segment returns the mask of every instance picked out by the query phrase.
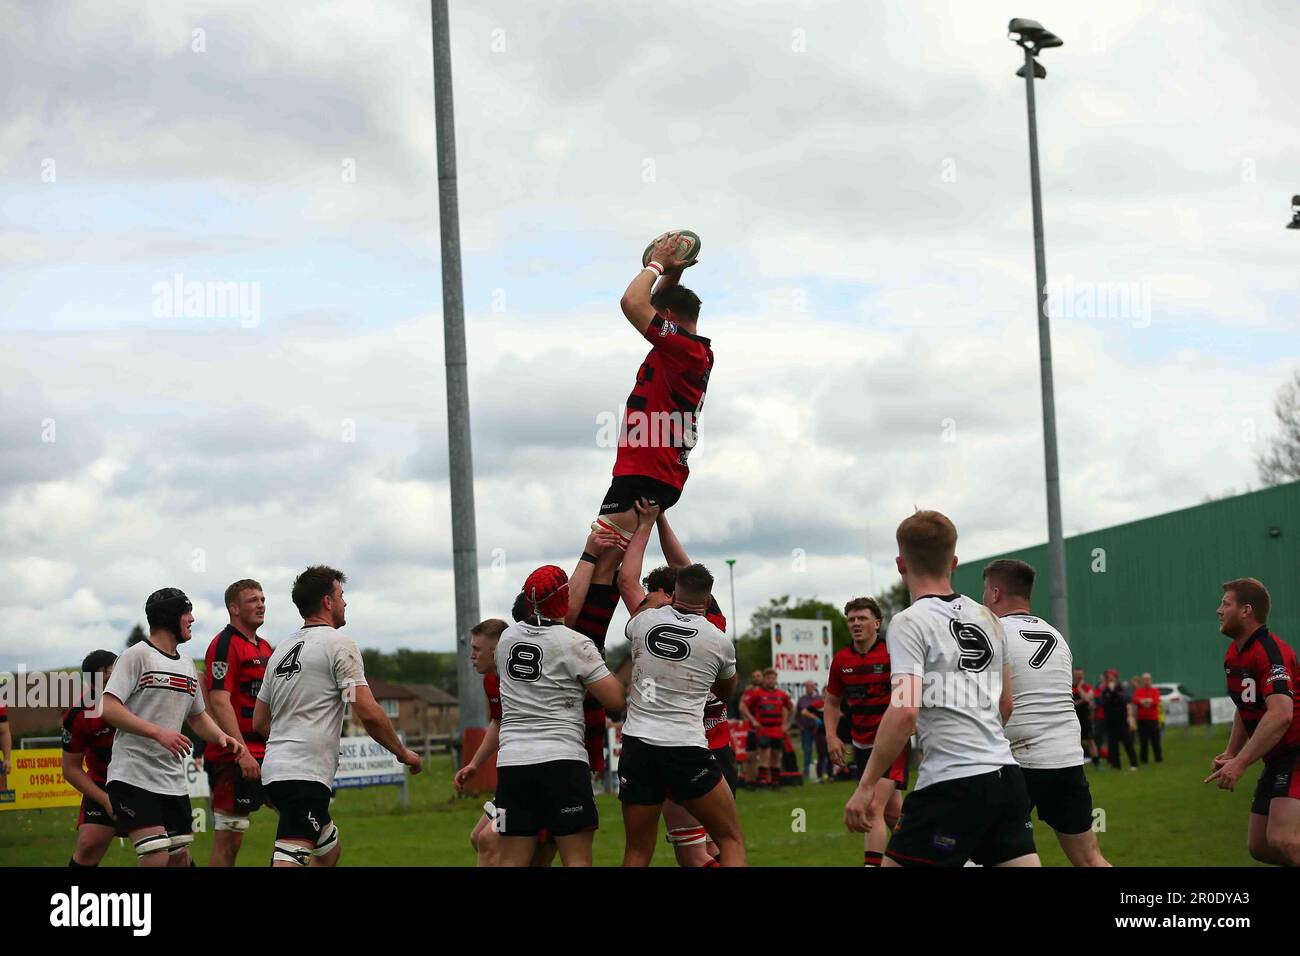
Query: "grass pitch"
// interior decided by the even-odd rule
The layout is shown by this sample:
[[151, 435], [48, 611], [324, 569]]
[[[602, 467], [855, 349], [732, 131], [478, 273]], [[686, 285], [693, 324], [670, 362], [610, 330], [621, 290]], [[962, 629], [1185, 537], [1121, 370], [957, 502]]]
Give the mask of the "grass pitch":
[[[1088, 769], [1095, 806], [1104, 812], [1104, 831], [1098, 834], [1103, 853], [1116, 866], [1255, 866], [1245, 847], [1250, 802], [1261, 766], [1252, 767], [1233, 794], [1202, 783], [1212, 757], [1226, 746], [1228, 727], [1167, 731], [1163, 765], [1145, 765], [1138, 772]], [[481, 813], [482, 799], [455, 799], [451, 784], [452, 770], [449, 756], [436, 755], [427, 763], [425, 773], [411, 779], [409, 809], [400, 809], [396, 787], [341, 791], [331, 811], [340, 828], [343, 866], [473, 866], [475, 858], [467, 837]], [[740, 792], [738, 800], [752, 866], [862, 866], [862, 836], [847, 832], [842, 821], [843, 805], [852, 792], [850, 783], [812, 784], [770, 792]], [[75, 844], [76, 809], [0, 813], [0, 866], [66, 866]], [[622, 860], [623, 831], [617, 797], [603, 794], [597, 798], [602, 818], [594, 852], [596, 866], [617, 866]], [[271, 858], [275, 812], [264, 809], [255, 814], [238, 860], [241, 866], [266, 866]], [[1052, 831], [1035, 820], [1036, 843], [1045, 866], [1068, 866]], [[116, 840], [103, 861], [104, 866], [134, 866], [134, 851]], [[197, 864], [205, 865], [211, 848], [211, 832], [198, 832], [192, 849]], [[656, 866], [675, 866], [671, 849], [661, 841], [654, 860]], [[206, 810], [206, 801], [196, 801], [195, 807]]]

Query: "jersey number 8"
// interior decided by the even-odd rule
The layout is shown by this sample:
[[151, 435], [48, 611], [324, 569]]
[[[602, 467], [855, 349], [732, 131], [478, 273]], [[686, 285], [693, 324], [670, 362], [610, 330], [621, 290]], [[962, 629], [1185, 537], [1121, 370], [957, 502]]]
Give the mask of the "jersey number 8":
[[513, 645], [510, 649], [506, 665], [507, 673], [512, 679], [529, 682], [538, 681], [541, 675], [542, 651], [540, 646], [534, 644], [521, 642]]

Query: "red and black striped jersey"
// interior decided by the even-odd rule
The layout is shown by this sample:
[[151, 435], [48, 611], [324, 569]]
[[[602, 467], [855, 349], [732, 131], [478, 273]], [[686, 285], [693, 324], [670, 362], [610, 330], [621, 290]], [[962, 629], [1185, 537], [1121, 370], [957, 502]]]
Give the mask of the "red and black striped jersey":
[[[262, 638], [251, 639], [232, 625], [227, 625], [211, 642], [205, 656], [205, 684], [208, 691], [218, 690], [228, 692], [239, 730], [245, 741], [250, 755], [259, 760], [265, 755], [266, 739], [252, 729], [252, 721], [256, 699], [262, 683], [267, 663], [274, 649]], [[209, 742], [204, 753], [205, 762], [232, 762], [235, 758], [231, 754]]]
[[62, 748], [65, 752], [83, 754], [86, 771], [91, 780], [101, 787], [106, 785], [108, 767], [111, 759], [115, 730], [100, 716], [89, 716], [84, 706], [75, 706], [63, 715]]
[[500, 681], [497, 673], [488, 673], [483, 675], [483, 688], [488, 701], [489, 719], [500, 722], [502, 714], [500, 692]]
[[852, 643], [836, 652], [832, 660], [827, 688], [828, 692], [840, 698], [843, 711], [849, 717], [853, 744], [863, 749], [873, 746], [877, 729], [889, 703], [891, 691], [891, 672], [890, 659], [886, 641], [878, 636], [865, 654], [858, 652]]
[[[1235, 641], [1228, 646], [1224, 662], [1228, 692], [1237, 708], [1248, 734], [1252, 734], [1267, 711], [1267, 698], [1278, 693], [1294, 698], [1297, 676], [1297, 660], [1293, 649], [1262, 625], [1239, 648]], [[1300, 747], [1300, 708], [1296, 708], [1283, 738], [1262, 758], [1267, 761]]]
[[710, 340], [684, 331], [660, 315], [656, 315], [643, 335], [653, 346], [640, 367], [633, 390], [627, 399], [613, 476], [633, 475], [650, 477], [681, 490], [689, 473], [687, 459], [696, 441], [698, 422], [714, 360]]
[[789, 694], [779, 688], [769, 688], [758, 687], [749, 701], [749, 709], [758, 722], [758, 733], [760, 737], [777, 738], [783, 736], [785, 729], [785, 712], [787, 707], [793, 710], [793, 703]]

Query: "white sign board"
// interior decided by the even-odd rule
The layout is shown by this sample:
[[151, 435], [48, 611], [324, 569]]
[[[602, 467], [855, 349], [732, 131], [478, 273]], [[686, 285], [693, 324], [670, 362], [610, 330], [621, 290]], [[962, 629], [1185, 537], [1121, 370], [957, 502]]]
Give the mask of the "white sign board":
[[341, 737], [339, 763], [334, 782], [335, 788], [361, 787], [383, 785], [399, 785], [405, 781], [406, 768], [388, 750], [368, 736]]
[[199, 756], [184, 760], [184, 765], [189, 799], [208, 799], [210, 796], [209, 781], [203, 765], [203, 758], [200, 751]]
[[1231, 697], [1215, 697], [1210, 699], [1210, 715], [1212, 724], [1232, 723], [1236, 713], [1236, 708]]
[[1189, 725], [1189, 709], [1187, 700], [1179, 700], [1175, 701], [1166, 701], [1163, 705], [1164, 709], [1165, 725], [1169, 727], [1185, 727]]
[[819, 689], [824, 688], [829, 677], [831, 659], [833, 655], [831, 622], [830, 621], [786, 618], [774, 618], [771, 622], [771, 649], [773, 666], [777, 672], [778, 686], [797, 701], [804, 693], [803, 686], [805, 681], [814, 681]]

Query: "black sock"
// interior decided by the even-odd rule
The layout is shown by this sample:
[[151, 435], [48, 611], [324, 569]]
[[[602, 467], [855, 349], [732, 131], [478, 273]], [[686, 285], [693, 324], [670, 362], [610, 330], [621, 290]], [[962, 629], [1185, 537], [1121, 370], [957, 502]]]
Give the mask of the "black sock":
[[864, 865], [879, 867], [882, 865], [883, 854], [879, 852], [869, 851], [864, 851]]
[[95, 864], [82, 864], [77, 862], [74, 857], [69, 859], [68, 868], [95, 868]]

